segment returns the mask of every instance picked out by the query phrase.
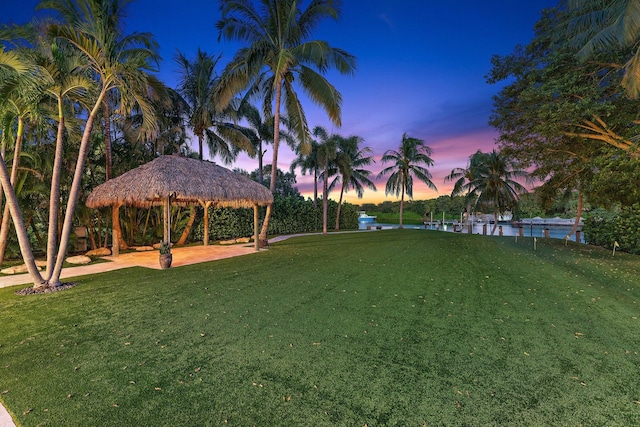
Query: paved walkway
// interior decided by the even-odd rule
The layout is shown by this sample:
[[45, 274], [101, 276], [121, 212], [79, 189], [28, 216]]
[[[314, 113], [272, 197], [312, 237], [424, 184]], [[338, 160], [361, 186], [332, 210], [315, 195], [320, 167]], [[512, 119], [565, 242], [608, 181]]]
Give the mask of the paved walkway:
[[[63, 268], [61, 275], [63, 279], [99, 273], [137, 266], [155, 269], [160, 269], [158, 251], [148, 251], [146, 252], [134, 252], [121, 254], [117, 257], [109, 256], [102, 257], [106, 262], [82, 266]], [[176, 267], [244, 255], [256, 252], [253, 244], [237, 244], [227, 246], [215, 245], [172, 248], [172, 267]], [[26, 273], [0, 277], [0, 288], [17, 285], [31, 284], [31, 277]]]

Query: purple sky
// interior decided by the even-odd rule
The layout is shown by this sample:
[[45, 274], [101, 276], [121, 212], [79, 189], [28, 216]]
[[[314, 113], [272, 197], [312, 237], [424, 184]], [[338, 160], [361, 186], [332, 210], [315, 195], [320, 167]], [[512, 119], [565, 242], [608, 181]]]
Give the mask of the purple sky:
[[[555, 6], [558, 0], [451, 0], [444, 2], [425, 0], [343, 0], [343, 12], [340, 22], [326, 21], [318, 29], [316, 37], [348, 51], [357, 57], [356, 76], [346, 77], [331, 72], [328, 77], [343, 95], [342, 128], [334, 128], [321, 110], [302, 95], [310, 128], [320, 124], [331, 132], [362, 137], [378, 161], [386, 150], [398, 148], [403, 133], [422, 139], [433, 149], [434, 166], [430, 169], [439, 192], [435, 193], [421, 184], [414, 184], [414, 199], [426, 199], [449, 194], [451, 186], [442, 180], [454, 167], [465, 167], [469, 156], [479, 149], [487, 151], [492, 149], [496, 133], [487, 123], [492, 107], [492, 97], [501, 87], [486, 84], [484, 78], [490, 69], [491, 54], [509, 54], [516, 45], [528, 43], [533, 34], [533, 27], [543, 8]], [[231, 59], [239, 44], [226, 42], [218, 43], [215, 25], [220, 16], [217, 1], [189, 0], [179, 2], [163, 0], [139, 0], [130, 6], [126, 31], [146, 31], [154, 33], [161, 47], [162, 62], [160, 76], [169, 86], [175, 86], [178, 76], [174, 58], [177, 49], [191, 59], [199, 47], [211, 54], [222, 54], [221, 64]], [[0, 23], [23, 23], [31, 18], [37, 0], [0, 2]], [[395, 195], [384, 196], [385, 178], [377, 183], [378, 192], [367, 190], [363, 199], [358, 199], [353, 192], [347, 193], [347, 200], [356, 203], [395, 200]], [[278, 166], [286, 171], [295, 155], [285, 146], [280, 147]], [[311, 178], [297, 173], [300, 192], [306, 195], [312, 194]], [[234, 166], [251, 171], [257, 167], [257, 161], [242, 156]], [[378, 162], [370, 168], [376, 175], [383, 166]], [[269, 148], [264, 161], [270, 164], [272, 154]]]

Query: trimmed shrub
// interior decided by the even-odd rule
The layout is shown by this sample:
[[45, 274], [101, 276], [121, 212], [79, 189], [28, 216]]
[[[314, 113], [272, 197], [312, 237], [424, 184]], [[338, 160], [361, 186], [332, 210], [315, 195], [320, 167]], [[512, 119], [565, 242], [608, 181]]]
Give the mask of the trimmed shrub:
[[[274, 204], [269, 226], [269, 235], [291, 234], [322, 231], [322, 206], [320, 201], [315, 208], [311, 199], [306, 200], [298, 196], [292, 196], [284, 197], [277, 194], [274, 198]], [[209, 232], [210, 240], [223, 240], [253, 235], [253, 209], [238, 209], [209, 207]], [[358, 215], [356, 206], [348, 203], [343, 203], [341, 210], [340, 225], [340, 230], [358, 229]], [[328, 200], [328, 230], [333, 230], [335, 226], [335, 220], [337, 212], [337, 201]], [[200, 220], [194, 229], [193, 236], [195, 240], [203, 240], [203, 224]], [[261, 207], [260, 212], [261, 224], [267, 208]]]
[[640, 254], [640, 204], [635, 204], [629, 207], [623, 207], [617, 212], [613, 212], [602, 210], [596, 210], [591, 212], [589, 216], [585, 221], [582, 229], [587, 243], [612, 249], [616, 240], [619, 245], [619, 250], [635, 254]]

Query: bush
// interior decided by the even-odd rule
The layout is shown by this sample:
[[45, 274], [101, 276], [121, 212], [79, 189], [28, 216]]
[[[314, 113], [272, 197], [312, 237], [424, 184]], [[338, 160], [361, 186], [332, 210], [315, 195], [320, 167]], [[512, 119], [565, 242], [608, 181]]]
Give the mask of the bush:
[[584, 223], [583, 228], [585, 239], [587, 243], [612, 249], [616, 240], [619, 245], [619, 250], [635, 254], [640, 254], [640, 204], [635, 204], [629, 207], [623, 207], [617, 212], [613, 212], [600, 209], [592, 211]]
[[[311, 199], [306, 200], [298, 196], [285, 196], [275, 195], [274, 204], [269, 226], [269, 235], [291, 234], [322, 231], [322, 206], [319, 202], [315, 208]], [[253, 209], [238, 209], [210, 207], [209, 212], [209, 232], [210, 240], [222, 240], [253, 235]], [[343, 203], [341, 210], [340, 223], [340, 229], [358, 229], [358, 215], [356, 206], [348, 203]], [[332, 231], [335, 227], [335, 220], [337, 212], [337, 201], [328, 200], [328, 229]], [[203, 225], [201, 221], [195, 228], [194, 236], [195, 240], [203, 240]], [[261, 207], [260, 212], [261, 224], [267, 208]]]

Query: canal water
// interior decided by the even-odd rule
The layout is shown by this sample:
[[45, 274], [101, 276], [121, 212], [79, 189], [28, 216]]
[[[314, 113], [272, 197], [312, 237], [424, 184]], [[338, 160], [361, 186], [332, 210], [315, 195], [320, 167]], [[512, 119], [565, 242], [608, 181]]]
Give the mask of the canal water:
[[[571, 230], [572, 226], [542, 225], [531, 225], [527, 224], [522, 226], [524, 237], [532, 237], [543, 238], [545, 229], [548, 229], [550, 238], [564, 239], [567, 233]], [[453, 232], [453, 226], [450, 224], [446, 225], [445, 229], [440, 225], [431, 225], [433, 226], [417, 225], [404, 225], [405, 229], [426, 229], [450, 232]], [[389, 224], [373, 222], [366, 223], [359, 221], [359, 229], [367, 229], [368, 226], [381, 227], [384, 229], [398, 228], [398, 224]], [[510, 223], [498, 224], [502, 226], [503, 236], [514, 236], [519, 235], [519, 226], [512, 226]], [[473, 228], [473, 234], [483, 234], [483, 224], [475, 224]], [[486, 234], [490, 236], [494, 224], [486, 224]], [[467, 233], [468, 226], [464, 225], [463, 233]], [[585, 243], [583, 233], [581, 233], [581, 243]], [[570, 240], [575, 241], [575, 235], [572, 235]], [[494, 235], [499, 236], [498, 227]], [[577, 230], [581, 230], [580, 226]]]

